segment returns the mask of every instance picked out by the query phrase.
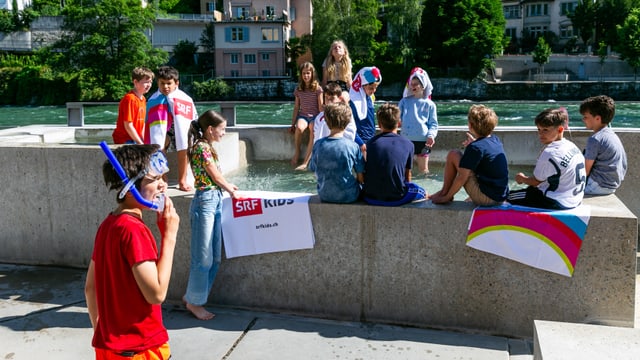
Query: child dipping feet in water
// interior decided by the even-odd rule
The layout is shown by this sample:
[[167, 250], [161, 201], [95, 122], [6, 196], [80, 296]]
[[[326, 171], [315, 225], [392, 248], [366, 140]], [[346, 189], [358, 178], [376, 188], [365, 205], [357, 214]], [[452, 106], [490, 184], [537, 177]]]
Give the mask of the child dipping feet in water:
[[442, 189], [429, 197], [434, 204], [444, 204], [452, 201], [456, 193], [463, 187], [474, 204], [487, 206], [502, 204], [508, 195], [508, 163], [503, 146], [499, 138], [492, 133], [498, 122], [498, 118], [493, 110], [483, 105], [472, 105], [468, 113], [468, 128], [467, 139], [463, 144], [465, 148], [464, 153], [458, 150], [451, 150], [448, 154], [446, 159]]
[[221, 115], [212, 110], [208, 110], [192, 122], [189, 133], [189, 157], [191, 166], [195, 179], [195, 193], [190, 208], [191, 232], [191, 257], [190, 270], [186, 293], [183, 298], [187, 308], [197, 318], [201, 320], [209, 320], [215, 316], [202, 306], [207, 302], [208, 296], [216, 276], [221, 260], [221, 248], [222, 236], [221, 229], [222, 191], [226, 191], [234, 198], [238, 197], [237, 186], [226, 181], [221, 172], [218, 155], [212, 143], [219, 142], [225, 133], [226, 121]]
[[[291, 164], [297, 170], [306, 170], [310, 158], [313, 145], [313, 124], [315, 117], [319, 114], [323, 104], [323, 91], [317, 80], [316, 72], [314, 66], [309, 62], [305, 62], [300, 67], [300, 78], [298, 86], [294, 92], [295, 97], [292, 121], [292, 128], [294, 132], [294, 154], [291, 160]], [[306, 153], [302, 164], [298, 166], [298, 162], [300, 157], [300, 149], [302, 145], [302, 135], [308, 127], [309, 131], [309, 138]]]

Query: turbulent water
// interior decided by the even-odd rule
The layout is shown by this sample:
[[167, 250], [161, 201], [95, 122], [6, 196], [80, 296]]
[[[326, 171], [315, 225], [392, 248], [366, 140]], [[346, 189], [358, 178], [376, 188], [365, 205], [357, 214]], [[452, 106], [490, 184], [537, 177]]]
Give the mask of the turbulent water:
[[[566, 107], [570, 116], [570, 125], [582, 127], [581, 116], [578, 110], [580, 102], [533, 102], [511, 101], [489, 102], [454, 101], [436, 101], [439, 124], [444, 126], [449, 125], [467, 125], [466, 115], [470, 105], [475, 103], [484, 104], [494, 109], [499, 117], [499, 126], [533, 126], [533, 119], [541, 111], [550, 107]], [[56, 124], [63, 125], [67, 123], [67, 112], [65, 106], [51, 106], [29, 107], [6, 106], [1, 108], [0, 127], [11, 127], [38, 124]], [[293, 104], [291, 103], [265, 105], [257, 103], [252, 105], [237, 105], [237, 124], [286, 125], [290, 124]], [[616, 114], [612, 126], [617, 127], [640, 127], [640, 102], [616, 102]], [[117, 105], [84, 106], [85, 125], [94, 125], [115, 124], [117, 113]], [[206, 109], [218, 110], [217, 106], [196, 104], [198, 111], [202, 112]], [[383, 103], [379, 100], [376, 105]]]

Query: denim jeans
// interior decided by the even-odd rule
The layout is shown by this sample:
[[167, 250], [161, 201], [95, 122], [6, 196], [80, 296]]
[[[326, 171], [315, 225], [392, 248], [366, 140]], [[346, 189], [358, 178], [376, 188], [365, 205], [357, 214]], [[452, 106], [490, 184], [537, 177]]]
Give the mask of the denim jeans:
[[191, 238], [191, 259], [189, 276], [185, 299], [188, 303], [196, 305], [204, 305], [207, 300], [221, 261], [221, 243], [222, 239], [221, 224], [222, 192], [214, 188], [213, 190], [196, 190], [190, 208]]

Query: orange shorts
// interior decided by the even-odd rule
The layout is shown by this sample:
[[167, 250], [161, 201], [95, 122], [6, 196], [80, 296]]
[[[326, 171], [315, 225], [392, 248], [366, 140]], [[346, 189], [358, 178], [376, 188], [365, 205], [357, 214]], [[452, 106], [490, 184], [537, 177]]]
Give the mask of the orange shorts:
[[110, 350], [104, 349], [95, 349], [96, 356], [96, 360], [168, 360], [171, 356], [168, 342], [159, 346], [152, 348], [133, 354], [128, 354], [125, 352], [118, 352]]

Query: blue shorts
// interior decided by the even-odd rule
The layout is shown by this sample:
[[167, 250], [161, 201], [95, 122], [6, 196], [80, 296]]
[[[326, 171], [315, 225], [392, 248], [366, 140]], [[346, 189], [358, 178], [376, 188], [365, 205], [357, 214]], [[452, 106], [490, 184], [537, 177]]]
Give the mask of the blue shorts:
[[427, 194], [423, 188], [416, 184], [412, 182], [408, 182], [404, 184], [407, 186], [407, 191], [405, 195], [401, 199], [393, 201], [384, 201], [370, 198], [365, 196], [364, 201], [370, 205], [385, 206], [399, 206], [414, 201], [426, 199]]
[[297, 121], [301, 119], [306, 121], [308, 123], [306, 124], [313, 123], [315, 118], [314, 117], [310, 117], [301, 115], [298, 115], [296, 119], [296, 124], [297, 122]]

